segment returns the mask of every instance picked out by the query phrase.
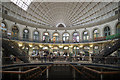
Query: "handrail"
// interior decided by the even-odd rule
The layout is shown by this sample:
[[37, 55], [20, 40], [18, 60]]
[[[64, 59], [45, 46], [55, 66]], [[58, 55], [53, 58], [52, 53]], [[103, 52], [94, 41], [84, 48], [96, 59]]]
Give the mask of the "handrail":
[[100, 74], [119, 74], [120, 72], [120, 71], [116, 71], [108, 72], [98, 71], [94, 69], [89, 68], [85, 66], [82, 68], [84, 68], [95, 73]]
[[[48, 69], [53, 66], [53, 65], [54, 64], [50, 65], [46, 68], [40, 73], [40, 71], [38, 71], [38, 72], [33, 74], [29, 77], [25, 79], [28, 79], [32, 77], [38, 77], [39, 75], [43, 73]], [[36, 75], [37, 76], [35, 76], [35, 75]]]
[[88, 77], [87, 77], [80, 71], [74, 66], [70, 64], [69, 65], [82, 75], [88, 80], [89, 80]]
[[39, 70], [38, 72], [36, 72], [33, 74], [27, 77], [26, 78], [25, 80], [29, 79], [33, 77], [36, 77], [34, 76], [40, 72]]
[[24, 72], [24, 74], [31, 72], [40, 68], [41, 67], [37, 67], [32, 69], [31, 69]]
[[53, 66], [53, 64], [49, 66], [40, 73], [42, 74], [43, 73], [48, 69]]
[[15, 44], [12, 40], [11, 43], [20, 50], [26, 54], [23, 55], [27, 54], [25, 51], [20, 48], [18, 47], [20, 46], [15, 45]]
[[[105, 51], [108, 47], [109, 46], [106, 46], [102, 48], [98, 54], [99, 55]], [[114, 41], [114, 39], [111, 40], [110, 38], [111, 41], [107, 43], [110, 44], [112, 44], [110, 43]]]
[[120, 74], [120, 71], [113, 71], [111, 72], [101, 72], [101, 74]]
[[[98, 58], [115, 58], [120, 59], [120, 57], [114, 56], [103, 57], [99, 56], [94, 56], [96, 57], [92, 56], [84, 56], [84, 59], [85, 57]], [[43, 59], [44, 56], [26, 56], [32, 58], [34, 57], [37, 58], [41, 58], [42, 57]], [[53, 56], [51, 57], [56, 57], [61, 58], [65, 57], [69, 58], [69, 56]], [[72, 58], [82, 58], [83, 56], [72, 56]], [[25, 56], [17, 56], [20, 57], [24, 57], [22, 58], [27, 57]], [[1, 57], [4, 58], [12, 58], [10, 57]], [[52, 56], [46, 56], [48, 58]]]
[[[63, 61], [70, 62], [75, 62], [88, 63], [86, 62], [91, 63], [97, 63], [93, 61], [95, 60], [93, 59], [100, 59], [100, 58], [104, 60], [103, 62], [99, 62], [98, 64], [107, 64], [118, 65], [119, 63], [120, 57], [114, 56], [103, 57], [99, 56], [70, 56], [72, 57], [68, 56], [52, 56], [52, 58], [49, 54], [48, 56], [28, 56], [30, 62], [33, 63], [39, 63], [37, 62], [42, 63], [50, 62], [61, 61], [59, 62]], [[15, 59], [13, 58], [17, 58], [15, 57], [3, 57], [3, 59], [9, 59], [14, 62], [12, 63], [14, 64], [19, 63], [23, 63], [19, 61], [18, 62], [13, 60]], [[24, 56], [19, 56], [19, 58], [27, 58]], [[90, 59], [92, 60], [89, 60]]]
[[[106, 74], [104, 75], [115, 74], [120, 74], [120, 71], [113, 71], [109, 72], [99, 71], [94, 69], [88, 68], [90, 67], [83, 66], [81, 71], [71, 64], [69, 63], [70, 64], [66, 64], [70, 66], [83, 76], [85, 78], [88, 80], [89, 80], [89, 78], [94, 78], [92, 79], [98, 78], [94, 75], [91, 75], [89, 72], [90, 71], [96, 73], [100, 75], [103, 74], [103, 75]], [[54, 65], [55, 65], [57, 64], [52, 64], [46, 67], [46, 68], [42, 70], [40, 67], [36, 67], [28, 70], [26, 71], [0, 71], [0, 72], [4, 73], [8, 73], [12, 74], [10, 73], [15, 74], [27, 74], [28, 73], [36, 70], [36, 71], [36, 72], [28, 76], [26, 76], [25, 80], [31, 79], [32, 78], [36, 78], [46, 71], [46, 70], [50, 68]], [[87, 73], [86, 71], [87, 69], [88, 71]], [[39, 70], [36, 69], [41, 69]], [[61, 63], [60, 62], [60, 64], [61, 64]], [[90, 77], [88, 77], [88, 76], [89, 76]]]
[[85, 74], [89, 76], [94, 79], [97, 78], [89, 73], [87, 73], [83, 71], [84, 73]]
[[102, 72], [89, 68], [84, 66], [83, 68], [84, 68], [90, 71], [100, 74]]
[[18, 74], [24, 74], [24, 72], [14, 71], [0, 71], [0, 73], [7, 73]]
[[37, 68], [33, 68], [29, 70], [25, 71], [0, 71], [0, 74], [2, 72], [3, 73], [7, 73], [20, 74], [25, 74], [31, 72], [40, 68], [41, 67], [35, 67]]
[[[120, 42], [120, 39], [117, 40], [113, 43], [115, 44], [110, 44], [110, 43], [109, 41], [110, 47], [109, 45], [105, 46], [105, 49], [103, 49], [100, 51], [102, 52], [96, 55], [95, 56], [95, 57], [100, 56], [104, 58], [106, 57], [115, 51], [120, 48], [120, 44], [119, 46]], [[93, 63], [94, 62], [103, 61], [103, 59], [101, 58], [97, 59], [94, 59]], [[112, 39], [111, 43], [113, 41]]]
[[[17, 44], [16, 44], [12, 41], [2, 39], [3, 41], [3, 46], [2, 47], [6, 49], [12, 53], [13, 55], [17, 57], [21, 60], [28, 63], [29, 61], [27, 57], [27, 55], [25, 55], [25, 54], [22, 49], [21, 51], [18, 45], [17, 47]], [[26, 58], [24, 58], [24, 59], [19, 56], [26, 56]], [[10, 49], [12, 49], [11, 46], [16, 47], [12, 50]], [[14, 50], [17, 54], [16, 54], [12, 51]], [[5, 46], [5, 44], [7, 45], [9, 46]], [[17, 50], [17, 51], [16, 52], [16, 50]], [[24, 53], [24, 54], [23, 55], [23, 53]]]
[[70, 64], [68, 64], [72, 67], [78, 72], [82, 75], [83, 75], [83, 73], [77, 69], [77, 68]]
[[[96, 40], [93, 39], [93, 40], [90, 39], [85, 41], [85, 40], [77, 42], [69, 41], [65, 42], [61, 41], [54, 42], [50, 41], [46, 42], [38, 40], [28, 39], [19, 38], [21, 39], [17, 38], [19, 39], [10, 38], [4, 37], [3, 38], [14, 40], [23, 41], [33, 42], [42, 43], [80, 43], [93, 42], [102, 41], [111, 40], [115, 40], [113, 39], [108, 39]], [[116, 38], [114, 39], [120, 39], [118, 38], [120, 37]]]

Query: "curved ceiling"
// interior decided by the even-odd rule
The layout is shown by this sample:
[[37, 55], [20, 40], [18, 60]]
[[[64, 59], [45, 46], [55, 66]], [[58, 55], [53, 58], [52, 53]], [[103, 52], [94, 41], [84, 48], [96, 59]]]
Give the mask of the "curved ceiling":
[[[19, 17], [22, 17], [25, 22], [25, 20], [32, 22], [33, 22], [39, 25], [44, 25], [48, 27], [55, 27], [59, 25], [57, 24], [63, 23], [61, 24], [65, 24], [66, 27], [73, 27], [74, 29], [74, 26], [80, 26], [87, 25], [91, 23], [98, 22], [96, 21], [101, 21], [105, 19], [115, 15], [115, 11], [118, 10], [118, 2], [32, 2], [28, 7], [26, 11], [21, 9], [14, 9], [18, 7], [14, 7], [13, 8], [13, 3], [9, 3], [8, 9], [11, 4], [12, 7], [10, 7], [11, 12], [16, 12], [14, 13], [21, 16]], [[14, 6], [16, 6], [15, 4]]]
[[80, 25], [87, 22], [87, 20], [90, 24], [89, 20], [93, 21], [91, 20], [93, 19], [103, 15], [112, 16], [114, 15], [114, 11], [117, 9], [118, 5], [118, 3], [116, 2], [57, 2], [59, 3], [53, 2], [42, 2], [44, 3], [36, 2], [32, 2], [28, 8], [27, 12], [31, 13], [33, 15], [39, 18], [43, 24], [46, 24], [51, 26], [53, 27], [57, 27], [55, 26], [59, 23], [63, 23], [68, 27], [72, 27], [76, 25]]

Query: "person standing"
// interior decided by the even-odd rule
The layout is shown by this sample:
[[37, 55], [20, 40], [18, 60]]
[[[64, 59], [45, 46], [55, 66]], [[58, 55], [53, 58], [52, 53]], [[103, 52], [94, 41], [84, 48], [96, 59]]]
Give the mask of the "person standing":
[[47, 54], [45, 50], [44, 53], [44, 58], [45, 64], [47, 59]]

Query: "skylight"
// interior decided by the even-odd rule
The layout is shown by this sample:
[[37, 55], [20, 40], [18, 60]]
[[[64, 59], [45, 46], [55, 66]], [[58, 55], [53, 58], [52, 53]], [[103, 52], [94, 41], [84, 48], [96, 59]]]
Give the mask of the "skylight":
[[29, 5], [30, 5], [33, 0], [12, 0], [10, 1], [14, 3], [21, 8], [26, 11], [27, 10]]

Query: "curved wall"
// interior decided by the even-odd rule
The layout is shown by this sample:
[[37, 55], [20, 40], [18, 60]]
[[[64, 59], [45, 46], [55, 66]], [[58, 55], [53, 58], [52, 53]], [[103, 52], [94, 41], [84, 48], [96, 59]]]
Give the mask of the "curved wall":
[[[104, 35], [104, 27], [109, 26], [111, 31], [111, 35], [115, 34], [116, 30], [116, 25], [118, 22], [117, 18], [116, 20], [114, 20], [110, 22], [95, 26], [89, 28], [85, 28], [79, 29], [74, 30], [74, 27], [73, 30], [65, 30], [67, 31], [63, 30], [57, 30], [57, 31], [60, 35], [59, 38], [60, 40], [58, 41], [62, 41], [62, 35], [64, 32], [68, 32], [70, 35], [70, 41], [72, 41], [72, 36], [73, 32], [77, 31], [78, 33], [79, 31], [80, 41], [82, 41], [82, 36], [84, 31], [88, 30], [89, 36], [90, 36], [90, 40], [93, 39], [93, 30], [97, 28], [100, 32], [99, 34], [101, 35], [98, 37], [103, 37]], [[19, 34], [20, 36], [18, 37], [22, 38], [23, 36], [23, 31], [26, 27], [26, 25], [21, 25], [23, 24], [16, 23], [16, 26], [17, 25], [19, 30]], [[8, 32], [11, 32], [13, 26], [15, 25], [15, 22], [10, 21], [5, 19], [5, 20], [2, 21], [5, 21], [8, 28]], [[27, 26], [27, 27], [29, 30], [29, 36], [30, 34], [29, 38], [32, 39], [33, 39], [33, 32], [37, 29], [30, 26]], [[43, 34], [46, 30], [46, 29], [42, 29], [38, 28], [37, 31], [38, 29], [40, 36], [39, 34], [40, 39], [38, 40], [42, 41], [42, 38]], [[56, 32], [56, 30], [49, 30], [48, 28], [47, 32], [48, 31], [50, 35], [50, 38], [52, 38], [53, 33]], [[0, 19], [2, 20], [2, 18]]]

